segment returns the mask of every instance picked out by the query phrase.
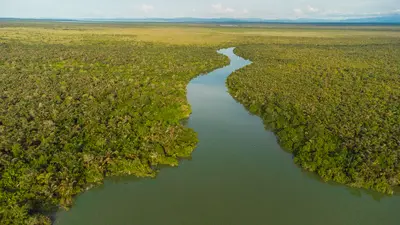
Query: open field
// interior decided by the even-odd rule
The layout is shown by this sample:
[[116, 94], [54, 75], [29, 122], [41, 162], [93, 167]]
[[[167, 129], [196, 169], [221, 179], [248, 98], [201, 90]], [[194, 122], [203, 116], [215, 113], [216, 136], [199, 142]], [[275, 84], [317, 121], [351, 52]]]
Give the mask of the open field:
[[[38, 24], [34, 23], [28, 25], [16, 23], [0, 23], [0, 27], [2, 32], [2, 39], [9, 39], [32, 42], [35, 41], [66, 44], [71, 42], [97, 38], [101, 35], [101, 39], [107, 38], [133, 39], [137, 41], [152, 42], [181, 45], [196, 44], [200, 45], [209, 44], [216, 45], [226, 43], [242, 43], [248, 37], [283, 37], [343, 38], [348, 38], [352, 39], [357, 38], [364, 39], [375, 38], [398, 38], [400, 33], [400, 26], [369, 26], [365, 27], [351, 26], [308, 26], [304, 25], [300, 26], [290, 25], [269, 25], [234, 27], [221, 27], [217, 25], [156, 24], [99, 24], [59, 23], [55, 24], [51, 23]], [[292, 38], [286, 41], [293, 41]]]
[[253, 61], [252, 65], [233, 74], [228, 81], [231, 94], [251, 111], [263, 119], [267, 127], [275, 131], [283, 146], [294, 153], [296, 163], [308, 170], [316, 172], [325, 180], [331, 180], [357, 187], [367, 188], [391, 194], [394, 186], [400, 185], [400, 27], [341, 27], [293, 26], [229, 27], [169, 24], [145, 24], [0, 23], [0, 224], [13, 224], [13, 220], [25, 224], [38, 224], [49, 223], [48, 213], [59, 207], [70, 207], [74, 196], [89, 187], [101, 183], [106, 176], [123, 175], [152, 176], [156, 174], [155, 166], [160, 164], [177, 165], [179, 157], [189, 157], [197, 142], [195, 132], [181, 125], [180, 121], [190, 115], [190, 108], [186, 100], [186, 86], [193, 77], [229, 63], [227, 59], [215, 53], [218, 48], [236, 46], [237, 54]]

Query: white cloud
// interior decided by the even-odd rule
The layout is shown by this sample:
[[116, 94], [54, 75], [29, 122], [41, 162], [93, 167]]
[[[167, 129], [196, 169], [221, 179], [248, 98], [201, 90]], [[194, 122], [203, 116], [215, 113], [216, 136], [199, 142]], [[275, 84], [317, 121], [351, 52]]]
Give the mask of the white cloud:
[[154, 6], [145, 4], [142, 4], [141, 6], [141, 10], [146, 13], [148, 13], [154, 10]]
[[307, 6], [307, 11], [313, 13], [315, 13], [321, 11], [317, 8], [315, 8], [311, 6]]
[[225, 12], [230, 13], [237, 11], [236, 10], [231, 8], [227, 8], [226, 7]]
[[214, 4], [213, 3], [212, 8], [216, 10], [221, 10], [222, 8], [222, 4], [218, 3], [220, 4]]
[[229, 7], [225, 7], [221, 4], [220, 3], [218, 4], [214, 4], [211, 6], [214, 12], [222, 14], [233, 13], [237, 10], [234, 9]]
[[308, 17], [318, 15], [324, 13], [320, 9], [313, 7], [309, 5], [308, 6], [300, 8], [297, 8], [293, 9], [294, 15], [297, 17]]
[[250, 12], [246, 9], [244, 9], [243, 12], [243, 14], [248, 14]]

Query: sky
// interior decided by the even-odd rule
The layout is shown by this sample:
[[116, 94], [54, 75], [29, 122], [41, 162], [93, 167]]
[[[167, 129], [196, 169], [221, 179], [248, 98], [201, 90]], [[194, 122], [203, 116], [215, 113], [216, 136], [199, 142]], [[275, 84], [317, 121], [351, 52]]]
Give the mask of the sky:
[[35, 18], [69, 18], [73, 19], [94, 18], [166, 18], [187, 17], [210, 18], [254, 18], [277, 19], [309, 18], [328, 19], [335, 19], [378, 16], [389, 14], [400, 14], [400, 0], [0, 0], [0, 17]]

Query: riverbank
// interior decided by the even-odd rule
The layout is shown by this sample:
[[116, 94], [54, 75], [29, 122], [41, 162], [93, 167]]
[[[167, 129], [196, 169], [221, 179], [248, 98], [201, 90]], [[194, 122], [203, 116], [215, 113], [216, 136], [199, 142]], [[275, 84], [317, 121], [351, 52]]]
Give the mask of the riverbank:
[[320, 39], [316, 38], [304, 39], [290, 43], [282, 42], [274, 43], [256, 38], [258, 44], [246, 44], [237, 49], [237, 53], [254, 61], [251, 67], [233, 74], [227, 82], [231, 94], [251, 112], [261, 117], [267, 127], [276, 133], [283, 148], [293, 153], [296, 164], [309, 171], [317, 173], [324, 181], [332, 180], [352, 187], [369, 189], [388, 194], [393, 194], [393, 189], [400, 184], [399, 152], [400, 90], [400, 39], [372, 39], [361, 42], [356, 38]]
[[[400, 196], [390, 197], [330, 183], [325, 183], [312, 173], [307, 173], [295, 165], [291, 155], [281, 149], [274, 134], [265, 130], [262, 119], [251, 114], [227, 92], [226, 79], [236, 69], [248, 63], [227, 49], [225, 53], [230, 55], [231, 65], [194, 78], [187, 87], [187, 97], [192, 109], [187, 125], [198, 134], [199, 142], [190, 159], [181, 161], [177, 168], [163, 167], [156, 179], [139, 179], [131, 177], [119, 177], [107, 179], [103, 185], [81, 195], [76, 200], [74, 207], [68, 212], [62, 211], [58, 213], [55, 225], [80, 225], [89, 224], [106, 225], [110, 224], [121, 225], [128, 221], [143, 225], [162, 224], [166, 225], [189, 224], [193, 225], [216, 224], [240, 225], [244, 224], [263, 225], [267, 223], [279, 225], [289, 224], [328, 225], [346, 224], [359, 225], [374, 225], [382, 223], [390, 225], [397, 225], [400, 218], [396, 206], [400, 206]], [[255, 63], [235, 72], [236, 73], [250, 69]], [[287, 216], [287, 211], [291, 211], [291, 216]]]
[[[339, 202], [363, 209], [359, 212], [349, 211], [370, 219], [363, 222], [382, 223], [369, 216], [375, 212], [392, 223], [396, 217], [381, 210], [391, 211], [387, 205], [397, 203], [396, 197], [381, 204], [364, 200], [360, 206], [341, 185], [333, 190], [329, 184], [319, 183], [315, 186], [306, 178], [303, 184], [300, 177], [304, 176], [293, 163], [290, 155], [283, 153], [276, 157], [269, 155], [271, 149], [281, 150], [272, 133], [261, 130], [258, 118], [242, 117], [246, 110], [230, 107], [236, 104], [229, 96], [212, 88], [205, 88], [201, 93], [206, 96], [216, 91], [216, 95], [208, 97], [226, 99], [201, 111], [208, 121], [203, 121], [219, 133], [208, 131], [210, 144], [197, 143], [197, 135], [203, 128], [198, 125], [199, 132], [183, 127], [180, 121], [190, 114], [185, 89], [190, 80], [198, 74], [226, 64], [227, 59], [215, 53], [216, 49], [229, 46], [238, 46], [237, 54], [256, 62], [244, 70], [234, 73], [227, 82], [232, 92], [251, 112], [259, 114], [279, 136], [283, 147], [293, 151], [297, 164], [327, 180], [333, 180], [353, 186], [369, 188], [388, 193], [392, 192], [392, 186], [398, 183], [396, 149], [396, 121], [398, 117], [398, 78], [393, 75], [399, 74], [398, 47], [400, 30], [396, 27], [326, 27], [304, 26], [214, 27], [197, 25], [89, 24], [49, 23], [0, 23], [0, 155], [0, 182], [1, 222], [18, 221], [22, 223], [41, 224], [48, 222], [47, 212], [59, 206], [71, 207], [73, 197], [85, 190], [88, 186], [101, 184], [106, 176], [125, 176], [154, 177], [156, 164], [177, 165], [180, 157], [189, 155], [197, 145], [204, 153], [204, 165], [191, 175], [196, 176], [208, 170], [202, 181], [227, 189], [243, 184], [235, 183], [234, 175], [222, 171], [221, 166], [250, 184], [249, 189], [242, 189], [235, 194], [220, 198], [209, 188], [210, 196], [230, 203], [234, 207], [239, 207], [229, 200], [253, 191], [259, 196], [274, 199], [272, 195], [265, 195], [269, 183], [277, 186], [270, 191], [276, 193], [295, 184], [309, 189], [301, 192], [312, 199], [310, 191], [321, 193], [320, 200], [325, 194], [343, 198]], [[356, 224], [357, 219], [339, 210], [335, 222]], [[268, 208], [266, 201], [258, 208], [278, 214], [282, 211]], [[308, 202], [307, 198], [294, 194], [290, 197]], [[214, 111], [220, 104], [229, 108], [221, 108], [221, 116]], [[213, 183], [214, 170], [222, 183]], [[147, 187], [161, 195], [170, 193]], [[219, 148], [223, 152], [210, 163]], [[278, 174], [288, 180], [271, 179]], [[247, 210], [246, 215], [263, 220]], [[314, 201], [315, 206], [323, 208], [329, 207]], [[291, 211], [307, 213], [294, 206]], [[241, 117], [227, 117], [232, 111]], [[361, 190], [349, 189], [353, 193], [366, 193]], [[187, 175], [185, 179], [202, 186]], [[297, 215], [304, 223], [309, 222], [301, 215]], [[148, 190], [135, 189], [139, 193], [129, 194], [135, 195]], [[234, 144], [226, 146], [218, 140]], [[258, 209], [245, 204], [256, 213]], [[279, 224], [280, 220], [274, 217], [273, 222]], [[201, 192], [191, 185], [186, 187]], [[316, 213], [319, 208], [309, 209]], [[281, 204], [276, 198], [275, 205]], [[248, 197], [254, 201], [259, 198]], [[173, 182], [175, 178], [167, 176]], [[231, 122], [234, 126], [226, 127]]]
[[[154, 177], [157, 171], [153, 169], [156, 165], [167, 165], [176, 166], [180, 158], [190, 156], [197, 143], [196, 132], [181, 125], [180, 121], [191, 113], [186, 98], [186, 86], [191, 79], [202, 72], [206, 72], [227, 63], [227, 59], [215, 53], [214, 48], [205, 46], [177, 46], [139, 42], [133, 37], [115, 36], [111, 33], [98, 35], [87, 29], [78, 34], [73, 31], [65, 32], [57, 30], [50, 34], [40, 29], [32, 29], [29, 38], [19, 34], [19, 29], [13, 32], [5, 31], [0, 47], [0, 173], [0, 224], [50, 224], [50, 220], [46, 215], [59, 207], [70, 208], [74, 197], [91, 187], [101, 184], [105, 177], [134, 175], [138, 177]], [[44, 36], [43, 42], [37, 41]]]

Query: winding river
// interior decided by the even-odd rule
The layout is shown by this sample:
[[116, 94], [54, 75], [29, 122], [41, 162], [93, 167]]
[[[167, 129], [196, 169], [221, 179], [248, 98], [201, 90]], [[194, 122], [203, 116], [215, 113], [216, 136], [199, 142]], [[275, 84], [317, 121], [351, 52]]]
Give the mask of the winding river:
[[194, 79], [188, 85], [188, 99], [192, 107], [192, 114], [187, 125], [198, 133], [200, 141], [191, 160], [183, 160], [178, 168], [163, 168], [156, 179], [115, 178], [107, 179], [103, 185], [84, 193], [76, 198], [74, 207], [69, 212], [59, 212], [56, 217], [56, 225], [400, 225], [400, 196], [389, 197], [343, 186], [322, 182], [314, 175], [303, 171], [294, 164], [291, 155], [280, 148], [273, 133], [265, 130], [262, 122], [259, 118], [248, 113], [245, 108], [230, 96], [225, 85], [226, 78], [233, 72], [252, 63], [233, 54], [233, 48], [218, 51], [231, 59], [230, 65]]

